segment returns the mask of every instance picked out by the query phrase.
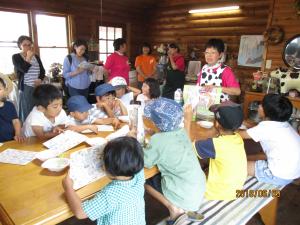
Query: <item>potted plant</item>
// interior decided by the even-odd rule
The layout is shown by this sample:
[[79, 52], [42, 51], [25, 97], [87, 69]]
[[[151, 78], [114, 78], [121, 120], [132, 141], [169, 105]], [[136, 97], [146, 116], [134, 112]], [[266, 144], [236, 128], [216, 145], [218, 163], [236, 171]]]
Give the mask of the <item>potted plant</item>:
[[62, 79], [62, 65], [59, 63], [52, 63], [50, 67], [49, 74], [49, 75], [51, 82], [61, 83]]

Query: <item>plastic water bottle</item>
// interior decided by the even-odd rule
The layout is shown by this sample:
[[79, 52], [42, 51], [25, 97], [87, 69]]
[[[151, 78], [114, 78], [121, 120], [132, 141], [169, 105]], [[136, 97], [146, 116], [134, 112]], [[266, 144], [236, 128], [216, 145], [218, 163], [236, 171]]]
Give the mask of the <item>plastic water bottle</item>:
[[181, 89], [179, 88], [175, 91], [174, 96], [174, 100], [181, 105], [183, 105], [183, 94]]

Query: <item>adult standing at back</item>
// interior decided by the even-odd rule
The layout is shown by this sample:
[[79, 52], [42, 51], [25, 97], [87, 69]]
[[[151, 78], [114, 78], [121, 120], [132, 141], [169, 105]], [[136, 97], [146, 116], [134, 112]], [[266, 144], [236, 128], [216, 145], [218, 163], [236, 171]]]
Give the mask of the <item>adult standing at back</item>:
[[156, 64], [157, 64], [155, 59], [154, 56], [151, 55], [151, 48], [149, 44], [147, 43], [143, 43], [142, 48], [142, 54], [136, 57], [135, 65], [138, 75], [137, 73], [138, 83], [138, 88], [141, 89], [144, 81], [148, 78], [154, 78], [154, 77], [156, 70]]
[[174, 99], [174, 93], [179, 87], [182, 91], [184, 84], [185, 80], [185, 76], [184, 72], [185, 66], [184, 57], [180, 54], [180, 50], [177, 44], [173, 43], [172, 42], [169, 46], [168, 55], [169, 60], [168, 61], [167, 72], [166, 81], [165, 85], [163, 89], [162, 96], [166, 98], [173, 99]]
[[91, 82], [90, 80], [89, 73], [88, 69], [87, 69], [82, 66], [78, 66], [80, 65], [84, 65], [82, 64], [87, 63], [88, 57], [87, 53], [88, 51], [88, 47], [86, 41], [82, 40], [78, 40], [73, 43], [72, 48], [72, 52], [71, 54], [66, 56], [64, 60], [63, 67], [63, 75], [65, 79], [65, 84], [68, 88], [69, 94], [70, 96], [81, 95], [86, 97], [88, 96], [89, 86]]
[[13, 55], [12, 58], [14, 69], [18, 79], [18, 88], [20, 92], [19, 113], [19, 117], [22, 122], [24, 122], [26, 118], [31, 111], [34, 106], [34, 102], [33, 93], [35, 87], [40, 85], [45, 76], [45, 70], [39, 56], [35, 54], [33, 47], [33, 42], [31, 37], [22, 35], [18, 39], [17, 44], [21, 51], [21, 52]]
[[108, 81], [117, 76], [121, 76], [122, 77], [126, 80], [127, 84], [129, 84], [129, 73], [130, 69], [128, 57], [126, 56], [125, 55], [127, 48], [126, 42], [124, 38], [119, 38], [115, 40], [114, 40], [113, 44], [115, 52], [108, 56], [106, 60], [106, 62], [104, 66], [105, 70], [105, 74], [108, 75]]

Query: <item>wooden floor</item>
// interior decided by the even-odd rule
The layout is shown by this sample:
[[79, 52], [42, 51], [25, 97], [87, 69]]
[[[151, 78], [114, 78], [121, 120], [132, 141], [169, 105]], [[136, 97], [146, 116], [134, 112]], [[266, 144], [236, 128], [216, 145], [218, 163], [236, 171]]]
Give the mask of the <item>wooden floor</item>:
[[[300, 185], [290, 184], [282, 190], [279, 202], [279, 206], [277, 214], [277, 225], [296, 225], [300, 224], [300, 215], [299, 217], [300, 209]], [[167, 217], [168, 213], [166, 209], [160, 204], [151, 197], [147, 195], [145, 196], [146, 204], [146, 217], [147, 225], [155, 225], [164, 218]], [[96, 223], [85, 220], [80, 221], [75, 218], [72, 218], [58, 225], [92, 225]], [[257, 213], [246, 225], [263, 225], [258, 214]]]

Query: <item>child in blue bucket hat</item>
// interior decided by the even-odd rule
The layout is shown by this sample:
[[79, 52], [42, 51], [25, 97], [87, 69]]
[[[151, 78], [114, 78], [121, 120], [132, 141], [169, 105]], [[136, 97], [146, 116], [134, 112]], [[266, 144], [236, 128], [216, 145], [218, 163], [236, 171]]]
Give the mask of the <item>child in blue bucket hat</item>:
[[106, 113], [107, 116], [112, 118], [116, 118], [119, 116], [127, 115], [127, 110], [126, 108], [121, 101], [122, 100], [117, 99], [116, 96], [115, 87], [108, 83], [107, 83], [100, 85], [95, 89], [95, 93], [97, 102], [96, 104], [97, 108], [101, 110]]
[[66, 124], [67, 129], [72, 130], [77, 132], [81, 132], [88, 129], [89, 130], [93, 131], [94, 133], [98, 133], [98, 129], [97, 125], [106, 124], [111, 124], [115, 125], [117, 122], [115, 118], [99, 118], [91, 113], [91, 111], [93, 107], [87, 100], [84, 96], [79, 95], [75, 95], [75, 96], [70, 97], [67, 102], [68, 111], [69, 111], [68, 121]]
[[193, 149], [193, 145], [184, 128], [179, 127], [183, 119], [183, 111], [181, 106], [173, 100], [161, 97], [150, 102], [145, 106], [144, 113], [145, 117], [150, 119], [160, 131], [152, 136], [147, 146], [144, 150], [144, 157], [145, 167], [150, 168], [157, 165], [161, 173], [147, 180], [145, 187], [146, 191], [168, 208], [170, 215], [170, 219], [166, 222], [169, 224], [174, 224], [187, 217], [186, 212], [198, 210], [203, 198], [205, 190], [205, 176], [201, 168]]

